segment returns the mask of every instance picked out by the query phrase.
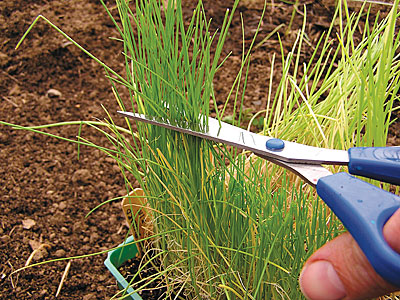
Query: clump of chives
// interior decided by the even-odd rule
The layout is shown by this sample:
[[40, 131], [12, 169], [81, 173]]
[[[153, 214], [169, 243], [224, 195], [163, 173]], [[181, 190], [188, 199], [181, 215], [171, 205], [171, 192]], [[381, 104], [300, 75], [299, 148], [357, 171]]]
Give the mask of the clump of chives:
[[239, 1], [235, 1], [233, 9], [226, 12], [224, 23], [219, 32], [210, 33], [210, 24], [206, 18], [201, 0], [194, 10], [188, 25], [185, 24], [180, 0], [173, 0], [163, 3], [157, 0], [143, 1], [136, 1], [135, 12], [132, 11], [127, 1], [116, 0], [121, 20], [121, 28], [118, 27], [123, 38], [127, 69], [128, 80], [131, 86], [137, 87], [132, 95], [132, 108], [151, 117], [166, 119], [173, 124], [194, 129], [203, 130], [202, 126], [206, 126], [209, 113], [209, 104], [213, 93], [212, 86], [214, 75], [221, 63], [221, 52], [233, 14]]

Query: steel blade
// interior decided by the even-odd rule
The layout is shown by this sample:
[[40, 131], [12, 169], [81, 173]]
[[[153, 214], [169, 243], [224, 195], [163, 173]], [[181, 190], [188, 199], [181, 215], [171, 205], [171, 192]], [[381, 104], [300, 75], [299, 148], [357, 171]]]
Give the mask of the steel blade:
[[118, 111], [118, 113], [126, 117], [142, 122], [170, 129], [176, 131], [199, 137], [219, 143], [225, 144], [250, 151], [268, 160], [274, 159], [289, 163], [297, 163], [317, 165], [324, 164], [343, 165], [348, 164], [349, 160], [348, 152], [343, 150], [338, 150], [314, 147], [292, 142], [284, 141], [284, 149], [277, 151], [266, 149], [266, 142], [274, 138], [254, 133], [249, 131], [212, 118], [208, 118], [208, 132], [203, 132], [193, 131], [193, 130], [172, 125], [168, 121], [149, 118], [144, 115], [135, 113]]

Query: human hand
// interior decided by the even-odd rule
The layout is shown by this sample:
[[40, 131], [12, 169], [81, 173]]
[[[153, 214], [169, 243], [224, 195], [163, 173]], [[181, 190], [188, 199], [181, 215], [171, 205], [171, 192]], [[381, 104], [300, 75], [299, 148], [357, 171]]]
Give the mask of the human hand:
[[[301, 273], [299, 281], [301, 289], [306, 298], [311, 300], [360, 299], [367, 299], [387, 294], [395, 291], [400, 290], [400, 287], [394, 286], [387, 282], [376, 273], [361, 250], [356, 242], [348, 232], [339, 236], [316, 251], [306, 262]], [[383, 232], [384, 237], [388, 243], [396, 252], [400, 253], [400, 209], [398, 209], [387, 222], [384, 227]]]

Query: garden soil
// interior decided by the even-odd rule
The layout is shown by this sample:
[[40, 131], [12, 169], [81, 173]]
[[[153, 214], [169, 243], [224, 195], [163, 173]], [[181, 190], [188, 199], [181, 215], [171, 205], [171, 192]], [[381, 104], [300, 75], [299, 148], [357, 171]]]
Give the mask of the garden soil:
[[[0, 299], [54, 299], [67, 265], [65, 259], [12, 273], [27, 264], [104, 252], [121, 243], [128, 234], [119, 200], [106, 204], [87, 217], [89, 212], [104, 201], [126, 194], [124, 183], [117, 164], [98, 150], [74, 144], [47, 136], [0, 126]], [[1, 0], [0, 6], [0, 120], [27, 126], [69, 121], [104, 119], [107, 115], [105, 109], [120, 123], [115, 112], [118, 108], [103, 68], [82, 52], [41, 19], [17, 51], [14, 47], [37, 15], [41, 14], [58, 26], [82, 46], [122, 75], [124, 70], [121, 42], [109, 38], [118, 37], [118, 32], [98, 0], [27, 0], [23, 1]], [[327, 30], [334, 11], [333, 1], [301, 1], [297, 7], [275, 0], [267, 9], [256, 44], [279, 26], [284, 53], [289, 51], [301, 26], [305, 7], [307, 14], [306, 32], [311, 45], [316, 43], [323, 31]], [[115, 280], [103, 265], [106, 253], [73, 260], [57, 299], [108, 299], [117, 292]], [[243, 44], [240, 13], [243, 19], [245, 48], [249, 47], [262, 11], [263, 1], [243, 0], [240, 4], [225, 46], [225, 55], [232, 52], [223, 69], [217, 74], [214, 85], [218, 102], [221, 107], [238, 70]], [[253, 53], [244, 105], [252, 113], [266, 107], [273, 54], [280, 56], [280, 48], [277, 35], [273, 35], [267, 42], [259, 46]], [[226, 10], [234, 1], [204, 1], [207, 15], [213, 19], [213, 28], [220, 26]], [[84, 125], [81, 136], [98, 144], [107, 146], [108, 142], [102, 134]], [[80, 126], [55, 127], [46, 131], [76, 140]], [[396, 135], [400, 130], [398, 121], [391, 128], [390, 144], [400, 144]], [[307, 46], [300, 59], [305, 62], [310, 58], [312, 49]], [[184, 10], [189, 17], [193, 8], [192, 1], [185, 1]], [[112, 13], [116, 14], [115, 3], [107, 2]], [[275, 66], [276, 79], [279, 79], [280, 63]], [[292, 14], [295, 19], [289, 27]], [[234, 107], [228, 106], [228, 113]]]

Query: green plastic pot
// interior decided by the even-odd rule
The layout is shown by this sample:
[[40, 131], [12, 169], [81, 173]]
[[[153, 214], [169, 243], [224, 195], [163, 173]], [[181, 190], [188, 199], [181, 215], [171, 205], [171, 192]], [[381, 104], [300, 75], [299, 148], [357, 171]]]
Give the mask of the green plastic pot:
[[127, 281], [121, 274], [118, 269], [124, 262], [135, 257], [138, 252], [136, 244], [131, 244], [134, 240], [132, 236], [124, 242], [119, 245], [118, 249], [108, 252], [107, 258], [104, 262], [105, 265], [115, 278], [117, 282], [119, 288], [124, 291], [123, 295], [126, 295], [124, 299], [141, 300], [143, 299], [140, 296], [130, 285]]

